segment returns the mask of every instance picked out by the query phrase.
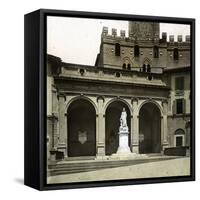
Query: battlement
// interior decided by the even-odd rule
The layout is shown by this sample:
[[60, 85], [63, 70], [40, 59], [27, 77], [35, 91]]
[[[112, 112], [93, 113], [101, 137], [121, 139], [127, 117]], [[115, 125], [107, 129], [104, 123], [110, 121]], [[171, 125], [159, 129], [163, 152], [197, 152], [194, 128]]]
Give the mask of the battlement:
[[111, 30], [111, 34], [108, 33], [109, 29], [108, 31], [108, 27], [103, 27], [102, 34], [102, 36], [119, 37], [122, 38], [126, 38], [126, 31], [124, 30], [120, 30], [120, 35], [117, 35], [117, 29], [116, 28], [112, 28]]
[[[103, 27], [102, 33], [102, 37], [114, 38], [130, 40], [137, 40], [137, 38], [133, 33], [129, 33], [129, 37], [126, 37], [126, 31], [124, 30], [120, 30], [118, 35], [117, 31], [118, 32], [116, 28], [112, 28], [111, 30], [111, 34], [109, 34], [109, 30], [108, 27]], [[151, 33], [146, 33], [145, 41], [146, 40], [159, 40], [163, 43], [168, 42], [167, 39], [167, 34], [166, 32], [162, 32], [161, 39], [160, 37], [156, 32], [153, 37], [153, 39], [150, 34]], [[190, 41], [190, 35], [186, 35], [184, 41], [182, 35], [178, 35], [177, 38], [177, 42], [180, 43], [184, 42], [189, 43]], [[173, 43], [175, 42], [174, 35], [169, 35], [169, 43]]]
[[[123, 39], [130, 40], [137, 40], [137, 38], [134, 34], [130, 34], [130, 32], [128, 37], [126, 37], [126, 31], [124, 30], [120, 30], [118, 34], [118, 32], [116, 28], [112, 28], [111, 31], [110, 35], [109, 32], [109, 31], [108, 27], [103, 27], [102, 33], [102, 37], [113, 38]], [[152, 38], [151, 39], [150, 34], [147, 33], [146, 36], [146, 40], [151, 40]], [[158, 40], [159, 39], [159, 35], [157, 34], [155, 34], [155, 38], [153, 39], [157, 40], [156, 39]]]
[[[190, 35], [186, 35], [185, 38], [185, 40], [183, 40], [183, 36], [182, 35], [178, 35], [177, 38], [177, 42], [179, 43], [186, 42], [190, 42]], [[169, 41], [170, 43], [174, 43], [175, 42], [174, 37], [175, 39], [174, 35], [169, 35]]]

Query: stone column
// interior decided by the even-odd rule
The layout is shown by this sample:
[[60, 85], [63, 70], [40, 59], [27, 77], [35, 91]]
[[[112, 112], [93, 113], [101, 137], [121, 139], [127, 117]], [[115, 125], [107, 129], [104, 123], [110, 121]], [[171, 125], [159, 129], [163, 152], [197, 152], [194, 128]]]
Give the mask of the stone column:
[[169, 143], [168, 142], [168, 135], [167, 120], [167, 101], [163, 101], [162, 103], [163, 109], [163, 115], [161, 120], [161, 124], [162, 136], [161, 134], [162, 138], [161, 136], [162, 142], [162, 150], [164, 151], [165, 148], [168, 147]]
[[131, 136], [132, 140], [131, 138], [132, 144], [131, 144], [132, 146], [132, 152], [138, 154], [139, 152], [139, 125], [138, 108], [138, 99], [134, 98], [133, 100], [132, 98], [132, 106], [133, 114], [131, 120]]
[[97, 98], [98, 106], [98, 111], [97, 118], [96, 131], [97, 135], [96, 133], [97, 140], [96, 138], [97, 146], [97, 157], [101, 156], [105, 156], [105, 124], [104, 107], [104, 99], [103, 97], [99, 97]]
[[59, 108], [58, 107], [59, 112], [59, 116], [58, 114], [59, 120], [59, 135], [58, 150], [64, 153], [64, 156], [67, 156], [67, 119], [66, 115], [67, 116], [65, 112], [65, 103], [66, 97], [63, 95], [59, 95], [58, 98], [59, 98], [58, 102]]

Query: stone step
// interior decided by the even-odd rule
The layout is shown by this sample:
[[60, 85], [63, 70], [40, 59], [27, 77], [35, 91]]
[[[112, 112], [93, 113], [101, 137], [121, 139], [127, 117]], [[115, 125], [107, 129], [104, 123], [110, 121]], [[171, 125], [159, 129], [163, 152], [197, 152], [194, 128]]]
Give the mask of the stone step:
[[174, 159], [178, 157], [166, 156], [159, 157], [161, 156], [157, 157], [144, 159], [126, 160], [113, 160], [99, 161], [97, 160], [85, 162], [78, 161], [80, 162], [73, 162], [65, 161], [60, 163], [49, 165], [48, 175], [51, 176], [74, 173], [84, 172], [98, 170], [108, 168], [113, 168], [127, 166], [139, 164], [143, 163], [154, 162], [164, 160]]
[[66, 161], [72, 161], [85, 160], [94, 160], [95, 158], [95, 156], [81, 156], [79, 157], [67, 157], [63, 159]]

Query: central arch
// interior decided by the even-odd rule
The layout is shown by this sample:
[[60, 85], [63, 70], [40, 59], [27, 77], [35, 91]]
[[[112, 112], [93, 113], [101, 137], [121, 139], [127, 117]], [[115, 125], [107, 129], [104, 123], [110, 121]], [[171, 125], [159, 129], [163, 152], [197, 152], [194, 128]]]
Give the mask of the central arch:
[[161, 115], [160, 110], [158, 107], [158, 106], [151, 102], [147, 102], [149, 103], [145, 103], [141, 108], [139, 114], [139, 153], [160, 153], [161, 151]]
[[120, 117], [123, 109], [124, 107], [127, 113], [127, 124], [129, 128], [129, 147], [130, 145], [131, 122], [131, 115], [130, 110], [128, 106], [125, 102], [118, 100], [116, 100], [112, 102], [107, 106], [105, 114], [105, 128], [106, 132], [105, 135], [106, 141], [105, 139], [106, 145], [106, 149], [105, 147], [106, 155], [110, 155], [117, 152], [117, 149], [119, 145], [119, 135], [118, 135], [120, 124]]
[[78, 156], [95, 156], [96, 154], [96, 111], [94, 107], [91, 102], [85, 99], [81, 98], [73, 101], [69, 106], [67, 111], [68, 137], [68, 155], [69, 157]]

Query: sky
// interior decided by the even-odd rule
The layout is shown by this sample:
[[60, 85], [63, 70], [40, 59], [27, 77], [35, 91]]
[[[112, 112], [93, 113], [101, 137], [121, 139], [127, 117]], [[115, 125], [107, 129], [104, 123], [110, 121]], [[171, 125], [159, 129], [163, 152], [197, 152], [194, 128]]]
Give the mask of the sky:
[[[112, 20], [91, 19], [81, 18], [57, 17], [52, 17], [48, 16], [47, 21], [47, 53], [53, 55], [57, 56], [61, 58], [63, 62], [91, 65], [95, 64], [96, 57], [99, 52], [99, 50], [101, 39], [101, 35], [103, 26], [107, 26], [109, 30], [109, 34], [111, 34], [111, 29], [116, 27], [118, 36], [120, 34], [120, 30], [125, 30], [128, 38], [128, 21]], [[185, 35], [190, 35], [190, 26], [188, 25], [187, 25], [160, 23], [160, 36], [163, 32], [167, 32], [169, 38], [169, 35], [175, 35], [175, 42], [177, 39], [177, 35], [183, 35], [183, 42], [185, 39]]]

